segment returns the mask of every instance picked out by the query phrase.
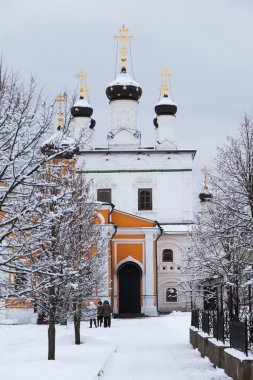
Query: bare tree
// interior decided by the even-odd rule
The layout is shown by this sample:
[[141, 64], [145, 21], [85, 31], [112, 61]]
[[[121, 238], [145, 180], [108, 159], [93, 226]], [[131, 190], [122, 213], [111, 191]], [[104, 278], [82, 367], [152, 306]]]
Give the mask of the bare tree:
[[187, 255], [186, 271], [192, 273], [196, 279], [213, 278], [222, 277], [225, 284], [229, 285], [227, 289], [236, 284], [236, 289], [234, 288], [234, 297], [238, 297], [238, 287], [243, 286], [244, 279], [243, 274], [245, 268], [249, 265], [253, 265], [252, 258], [253, 208], [253, 130], [252, 122], [246, 115], [240, 129], [238, 138], [228, 137], [226, 142], [222, 147], [218, 149], [217, 164], [217, 170], [215, 174], [210, 175], [210, 190], [213, 194], [213, 198], [206, 202], [202, 210], [197, 217], [195, 226], [192, 235], [192, 246]]

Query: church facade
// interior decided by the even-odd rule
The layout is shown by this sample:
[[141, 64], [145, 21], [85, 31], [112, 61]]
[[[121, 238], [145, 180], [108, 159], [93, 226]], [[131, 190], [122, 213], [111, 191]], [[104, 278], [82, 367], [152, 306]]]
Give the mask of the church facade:
[[[137, 121], [138, 106], [142, 93], [141, 85], [131, 77], [127, 69], [127, 41], [132, 37], [128, 35], [128, 29], [123, 26], [116, 37], [121, 41], [121, 69], [117, 77], [107, 86], [106, 91], [111, 114], [111, 126], [107, 135], [108, 145], [104, 147], [94, 147], [93, 138], [95, 123], [91, 117], [93, 109], [84, 97], [85, 86], [81, 86], [81, 97], [71, 109], [73, 120], [73, 135], [80, 136], [80, 150], [77, 160], [77, 169], [91, 179], [95, 197], [99, 201], [114, 205], [120, 214], [123, 225], [114, 222], [117, 231], [112, 237], [110, 297], [115, 314], [130, 314], [140, 312], [146, 315], [155, 315], [159, 312], [166, 313], [175, 310], [188, 310], [190, 306], [189, 297], [189, 290], [183, 281], [182, 264], [184, 253], [189, 247], [189, 235], [193, 221], [192, 198], [192, 167], [196, 150], [178, 150], [174, 137], [177, 107], [174, 101], [169, 97], [168, 80], [169, 73], [165, 70], [162, 74], [163, 78], [160, 101], [155, 105], [156, 117], [153, 122], [156, 136], [153, 147], [142, 147], [140, 134]], [[133, 307], [132, 300], [137, 297], [140, 307]], [[124, 224], [124, 218], [127, 224], [127, 230]], [[127, 277], [128, 271], [133, 273]], [[146, 223], [150, 226], [145, 230]], [[120, 234], [121, 228], [124, 233]]]
[[[153, 122], [156, 138], [152, 147], [143, 147], [137, 120], [138, 106], [142, 93], [141, 85], [131, 77], [127, 69], [127, 42], [132, 37], [128, 35], [128, 29], [123, 26], [116, 37], [120, 40], [121, 68], [117, 77], [107, 86], [106, 91], [111, 114], [111, 125], [107, 136], [108, 146], [95, 148], [93, 140], [96, 121], [92, 117], [93, 109], [86, 97], [86, 86], [84, 82], [84, 74], [80, 72], [80, 97], [71, 109], [72, 121], [69, 137], [78, 147], [75, 162], [77, 173], [84, 173], [91, 182], [94, 196], [100, 204], [99, 215], [100, 222], [108, 227], [110, 242], [108, 250], [108, 282], [103, 293], [96, 295], [102, 299], [109, 299], [115, 315], [133, 316], [138, 315], [154, 316], [160, 313], [168, 313], [176, 310], [185, 311], [190, 309], [190, 290], [187, 285], [186, 277], [182, 271], [184, 252], [189, 248], [191, 227], [193, 223], [192, 194], [192, 168], [196, 150], [179, 150], [174, 137], [177, 108], [176, 103], [169, 97], [168, 74], [166, 70], [162, 73], [163, 80], [160, 100], [155, 106], [156, 117]], [[6, 318], [13, 318], [22, 323], [27, 322], [31, 315], [24, 304], [5, 310]], [[16, 309], [22, 309], [23, 317], [21, 318]]]

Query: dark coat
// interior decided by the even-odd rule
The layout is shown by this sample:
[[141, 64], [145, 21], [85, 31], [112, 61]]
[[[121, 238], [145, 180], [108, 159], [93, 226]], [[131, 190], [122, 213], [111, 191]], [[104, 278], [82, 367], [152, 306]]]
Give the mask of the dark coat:
[[110, 305], [108, 301], [105, 301], [103, 304], [103, 317], [110, 317], [112, 310]]
[[103, 306], [102, 305], [98, 305], [97, 310], [97, 315], [98, 317], [102, 317], [103, 315]]

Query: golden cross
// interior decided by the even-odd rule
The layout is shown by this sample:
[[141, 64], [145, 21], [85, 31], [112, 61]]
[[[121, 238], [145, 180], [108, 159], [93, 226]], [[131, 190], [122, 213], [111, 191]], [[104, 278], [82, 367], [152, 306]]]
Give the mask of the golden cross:
[[209, 172], [209, 171], [206, 165], [201, 169], [202, 174], [203, 172], [204, 174], [204, 188], [206, 189], [208, 188], [207, 183], [208, 185], [207, 176]]
[[121, 43], [120, 51], [122, 56], [121, 58], [122, 64], [122, 68], [124, 68], [126, 67], [126, 63], [127, 47], [127, 40], [129, 40], [133, 38], [133, 36], [132, 35], [128, 35], [128, 28], [123, 25], [118, 31], [119, 31], [119, 35], [115, 35], [114, 38], [116, 39], [120, 39], [120, 45]]
[[76, 75], [79, 81], [80, 85], [80, 98], [84, 98], [88, 93], [91, 90], [86, 86], [85, 79], [87, 78], [87, 74], [83, 71], [81, 71]]
[[64, 93], [60, 93], [56, 96], [55, 101], [57, 105], [58, 123], [58, 129], [62, 129], [61, 128], [63, 124], [63, 117], [62, 119], [63, 112], [62, 108], [63, 104], [66, 100], [65, 94]]
[[165, 69], [161, 72], [162, 82], [161, 88], [162, 96], [166, 96], [167, 98], [168, 94], [169, 88], [168, 84], [169, 78], [171, 75], [171, 74], [168, 69]]

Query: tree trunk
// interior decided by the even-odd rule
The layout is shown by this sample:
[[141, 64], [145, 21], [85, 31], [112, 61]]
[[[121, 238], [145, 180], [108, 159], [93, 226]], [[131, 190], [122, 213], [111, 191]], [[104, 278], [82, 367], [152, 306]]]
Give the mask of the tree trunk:
[[55, 322], [53, 318], [51, 316], [49, 319], [48, 337], [48, 360], [55, 360]]
[[74, 322], [75, 338], [75, 344], [80, 345], [81, 342], [80, 337], [80, 325], [81, 319], [80, 315], [79, 315], [75, 313], [74, 316]]

